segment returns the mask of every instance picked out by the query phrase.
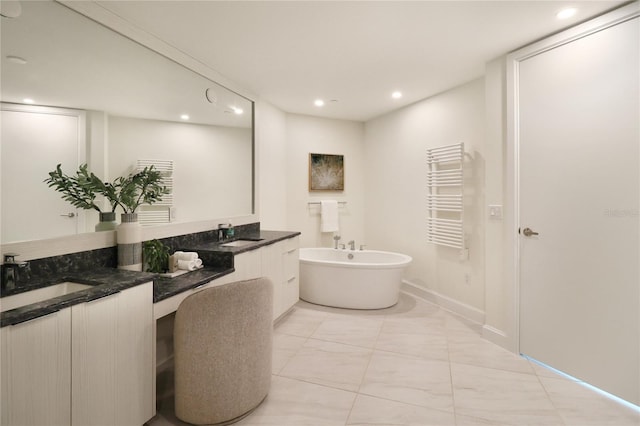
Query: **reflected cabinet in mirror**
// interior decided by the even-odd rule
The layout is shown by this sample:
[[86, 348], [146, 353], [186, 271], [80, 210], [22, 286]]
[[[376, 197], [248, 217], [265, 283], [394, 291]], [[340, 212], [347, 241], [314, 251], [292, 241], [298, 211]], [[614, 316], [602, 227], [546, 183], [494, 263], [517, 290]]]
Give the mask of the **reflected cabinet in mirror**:
[[[142, 224], [155, 225], [172, 222], [190, 222], [252, 214], [254, 202], [253, 179], [253, 102], [58, 3], [50, 1], [23, 1], [21, 15], [14, 18], [1, 17], [1, 99], [2, 103], [1, 150], [1, 244], [51, 238], [93, 231], [98, 220], [98, 210], [75, 209], [43, 181], [60, 163], [65, 174], [73, 175], [83, 163], [102, 180], [110, 181], [151, 163], [162, 170], [171, 193], [161, 202], [139, 209]], [[108, 202], [97, 197], [97, 202], [103, 211], [111, 211]]]

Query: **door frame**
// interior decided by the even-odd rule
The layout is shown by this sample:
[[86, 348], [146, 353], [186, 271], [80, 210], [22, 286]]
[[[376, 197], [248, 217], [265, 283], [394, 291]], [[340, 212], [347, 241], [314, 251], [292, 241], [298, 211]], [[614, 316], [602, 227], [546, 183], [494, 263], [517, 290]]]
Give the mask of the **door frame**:
[[506, 347], [516, 353], [520, 354], [520, 237], [518, 231], [520, 224], [520, 182], [519, 167], [520, 163], [519, 112], [519, 68], [520, 62], [537, 55], [622, 23], [640, 16], [640, 2], [636, 2], [624, 6], [540, 41], [532, 44], [507, 55], [506, 60], [506, 164], [504, 229], [506, 246], [504, 268], [503, 272], [506, 280], [506, 304], [505, 310], [506, 318]]

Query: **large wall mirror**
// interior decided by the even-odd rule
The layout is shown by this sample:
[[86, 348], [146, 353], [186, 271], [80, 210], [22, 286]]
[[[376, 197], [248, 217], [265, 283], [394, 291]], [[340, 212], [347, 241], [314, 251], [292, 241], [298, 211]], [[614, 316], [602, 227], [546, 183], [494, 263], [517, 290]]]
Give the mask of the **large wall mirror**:
[[254, 157], [253, 102], [58, 3], [51, 1], [23, 1], [20, 16], [1, 19], [1, 99], [2, 103], [1, 168], [2, 244], [51, 238], [93, 231], [98, 218], [97, 211], [74, 209], [43, 182], [59, 162], [68, 174], [74, 173], [80, 164], [87, 163], [90, 170], [103, 179], [112, 180], [133, 170], [140, 160], [171, 166], [172, 196], [154, 212], [150, 211], [143, 223], [152, 225], [173, 222], [190, 222], [254, 214], [253, 165]]

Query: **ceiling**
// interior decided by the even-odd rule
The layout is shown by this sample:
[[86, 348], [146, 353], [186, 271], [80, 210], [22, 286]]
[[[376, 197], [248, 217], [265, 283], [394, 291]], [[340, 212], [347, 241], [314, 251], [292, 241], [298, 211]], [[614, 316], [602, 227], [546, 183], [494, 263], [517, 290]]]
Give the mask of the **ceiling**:
[[[365, 121], [472, 80], [482, 76], [487, 62], [513, 50], [624, 4], [622, 1], [296, 1], [180, 1], [127, 0], [123, 1], [97, 1], [98, 4], [204, 63], [222, 75], [284, 111], [332, 118]], [[569, 5], [578, 9], [574, 17], [558, 21], [555, 14]], [[325, 99], [326, 105], [320, 108], [313, 105], [316, 98]], [[391, 93], [396, 90], [404, 93], [401, 99], [391, 99]]]

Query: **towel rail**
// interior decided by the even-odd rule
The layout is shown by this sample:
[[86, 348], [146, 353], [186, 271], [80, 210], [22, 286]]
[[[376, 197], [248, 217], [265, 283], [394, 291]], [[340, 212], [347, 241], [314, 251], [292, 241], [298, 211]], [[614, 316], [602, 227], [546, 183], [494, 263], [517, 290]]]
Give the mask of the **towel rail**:
[[[306, 204], [311, 205], [319, 205], [322, 203], [320, 202], [311, 202], [311, 201]], [[345, 201], [338, 201], [337, 203], [340, 205], [345, 205], [348, 203]]]
[[464, 143], [427, 149], [427, 167], [426, 182], [428, 191], [426, 202], [428, 214], [427, 221], [427, 242], [443, 246], [465, 250], [464, 225], [463, 215], [464, 211], [463, 181], [464, 177]]
[[166, 187], [168, 192], [162, 195], [162, 200], [157, 202], [152, 205], [142, 204], [138, 212], [141, 225], [153, 225], [167, 223], [171, 223], [171, 216], [170, 211], [174, 204], [174, 182], [173, 178], [174, 166], [173, 160], [151, 159], [138, 159], [133, 169], [138, 172], [143, 170], [144, 168], [153, 166], [156, 171], [160, 172], [161, 176], [160, 184]]

